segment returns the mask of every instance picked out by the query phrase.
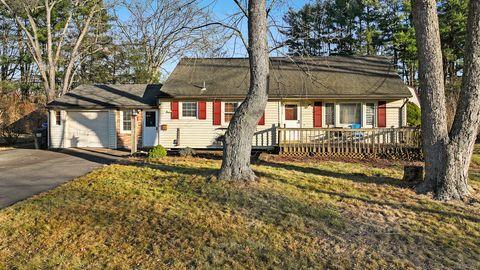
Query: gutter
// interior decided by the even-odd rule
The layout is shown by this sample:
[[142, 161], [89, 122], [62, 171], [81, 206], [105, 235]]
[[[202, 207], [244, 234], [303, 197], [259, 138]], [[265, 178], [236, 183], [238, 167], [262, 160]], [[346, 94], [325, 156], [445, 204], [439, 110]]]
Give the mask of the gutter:
[[[268, 100], [301, 100], [324, 99], [346, 100], [357, 99], [374, 99], [378, 100], [387, 99], [396, 99], [411, 98], [413, 95], [371, 95], [367, 96], [355, 95], [343, 96], [333, 95], [311, 96], [306, 97], [301, 95], [295, 96], [289, 95], [291, 96], [283, 96], [285, 97], [277, 96], [269, 96]], [[198, 100], [206, 100], [219, 99], [226, 100], [230, 99], [232, 100], [245, 99], [246, 95], [241, 96], [183, 96], [163, 98], [158, 98], [164, 100], [174, 100], [172, 99], [181, 100], [193, 99]]]

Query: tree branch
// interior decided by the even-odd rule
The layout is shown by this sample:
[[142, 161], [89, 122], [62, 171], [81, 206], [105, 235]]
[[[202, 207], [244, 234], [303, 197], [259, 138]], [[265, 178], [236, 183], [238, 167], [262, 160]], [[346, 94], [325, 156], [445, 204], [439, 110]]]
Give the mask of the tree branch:
[[203, 25], [191, 28], [189, 29], [194, 30], [195, 30], [211, 26], [216, 25], [229, 29], [235, 32], [242, 41], [242, 42], [247, 50], [249, 47], [248, 42], [247, 42], [242, 33], [240, 30], [232, 26], [219, 22], [211, 22], [213, 23], [208, 23]]
[[244, 15], [244, 16], [248, 18], [248, 14], [246, 10], [245, 9], [238, 0], [233, 0], [235, 3], [239, 8]]

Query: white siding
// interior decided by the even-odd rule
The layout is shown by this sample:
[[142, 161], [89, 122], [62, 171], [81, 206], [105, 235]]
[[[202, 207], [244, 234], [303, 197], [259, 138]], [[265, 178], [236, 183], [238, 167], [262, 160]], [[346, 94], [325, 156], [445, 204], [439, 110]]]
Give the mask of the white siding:
[[[82, 136], [78, 134], [74, 134], [76, 129], [72, 119], [73, 114], [78, 114], [79, 112], [61, 110], [61, 125], [56, 125], [56, 115], [55, 110], [50, 110], [50, 117], [49, 121], [50, 127], [50, 133], [49, 137], [50, 143], [50, 148], [64, 148], [73, 147], [77, 145], [71, 143], [72, 138], [76, 136]], [[108, 135], [107, 136], [108, 138], [104, 141], [108, 141], [105, 146], [111, 148], [116, 148], [116, 130], [115, 111], [111, 111], [105, 112], [98, 112], [101, 113], [107, 113], [106, 121], [102, 121], [101, 125], [106, 125]], [[82, 112], [88, 112], [87, 110]]]
[[279, 122], [278, 113], [280, 109], [280, 102], [269, 101], [267, 104], [265, 111], [265, 125], [257, 125], [257, 130], [253, 139], [253, 147], [271, 147], [277, 143], [277, 135], [278, 137], [277, 129]]
[[387, 101], [386, 108], [386, 120], [387, 128], [392, 128], [390, 127], [396, 128], [402, 126], [403, 119], [402, 115], [403, 115], [402, 111], [403, 100], [398, 100], [394, 101]]
[[65, 146], [66, 121], [66, 111], [62, 110], [60, 111], [61, 115], [61, 125], [57, 125], [56, 122], [56, 110], [50, 110], [50, 116], [49, 122], [50, 126], [49, 128], [50, 136], [50, 148], [64, 148]]
[[313, 106], [313, 101], [312, 103], [308, 103], [301, 105], [300, 109], [301, 113], [301, 127], [304, 128], [312, 128], [314, 125]]
[[[219, 136], [223, 135], [229, 124], [224, 122], [224, 104], [222, 101], [222, 126], [213, 126], [213, 101], [207, 101], [206, 120], [181, 118], [181, 104], [179, 104], [179, 109], [180, 119], [171, 119], [170, 101], [162, 101], [161, 104], [159, 121], [161, 125], [167, 125], [167, 130], [160, 131], [160, 143], [168, 148], [182, 148], [186, 147], [199, 148], [219, 148], [222, 146], [215, 143], [215, 139]], [[271, 147], [277, 143], [277, 133], [276, 129], [278, 125], [283, 126], [283, 106], [282, 102], [276, 101], [268, 101], [265, 113], [265, 125], [258, 127], [252, 142], [254, 147]], [[402, 115], [406, 114], [402, 108], [403, 100], [396, 100], [394, 101], [387, 101], [387, 127], [400, 127], [405, 120]], [[299, 103], [300, 111], [301, 127], [306, 128], [313, 128], [313, 101]], [[341, 102], [360, 102], [364, 104], [372, 102], [377, 104], [377, 101], [367, 100], [354, 100], [350, 101], [346, 100], [319, 100], [324, 104], [327, 102], [335, 102], [338, 114], [338, 104]], [[177, 129], [181, 137], [179, 146], [174, 143], [177, 139]], [[338, 116], [336, 116], [337, 121], [338, 123]], [[363, 110], [366, 107], [362, 106]]]
[[[181, 104], [179, 104], [179, 119], [171, 119], [171, 114], [170, 101], [162, 101], [160, 107], [160, 125], [167, 125], [167, 130], [160, 130], [160, 142], [164, 147], [171, 148], [182, 148], [186, 147], [199, 148], [217, 148], [222, 147], [215, 143], [215, 139], [224, 134], [229, 124], [224, 122], [224, 104], [222, 101], [222, 126], [213, 126], [213, 101], [206, 101], [206, 120], [183, 118], [181, 116]], [[275, 128], [278, 124], [278, 112], [279, 102], [270, 101], [267, 105], [265, 113], [265, 125], [259, 126], [253, 140], [253, 146], [271, 146], [272, 142], [276, 140], [276, 133]], [[180, 135], [179, 145], [174, 144], [177, 138], [177, 129]]]
[[114, 149], [118, 148], [117, 147], [116, 120], [116, 111], [114, 110], [110, 110], [108, 113], [108, 119], [109, 139], [109, 148]]

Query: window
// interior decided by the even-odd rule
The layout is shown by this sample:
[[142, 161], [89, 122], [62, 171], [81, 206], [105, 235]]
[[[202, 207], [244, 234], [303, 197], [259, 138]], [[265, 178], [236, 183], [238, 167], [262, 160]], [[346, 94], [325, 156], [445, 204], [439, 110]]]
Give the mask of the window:
[[334, 103], [325, 103], [325, 125], [328, 126], [334, 126], [335, 124], [335, 108]]
[[132, 115], [132, 111], [122, 111], [121, 114], [121, 131], [124, 132], [131, 132], [132, 128], [132, 120], [131, 122]]
[[361, 124], [361, 103], [343, 103], [345, 104], [340, 104], [340, 124], [346, 125], [357, 124]]
[[157, 126], [156, 121], [156, 112], [154, 111], [146, 111], [145, 114], [145, 127], [155, 127]]
[[238, 107], [238, 103], [236, 102], [225, 102], [224, 119], [224, 120], [226, 123], [230, 122], [234, 115], [234, 114]]
[[298, 120], [298, 105], [292, 104], [288, 105], [285, 105], [285, 120]]
[[61, 112], [59, 111], [55, 111], [55, 119], [56, 125], [59, 125], [57, 126], [61, 125]]
[[375, 126], [375, 104], [373, 103], [367, 103], [366, 106], [366, 125], [371, 126]]
[[182, 102], [182, 117], [191, 117], [196, 118], [197, 116], [197, 102]]

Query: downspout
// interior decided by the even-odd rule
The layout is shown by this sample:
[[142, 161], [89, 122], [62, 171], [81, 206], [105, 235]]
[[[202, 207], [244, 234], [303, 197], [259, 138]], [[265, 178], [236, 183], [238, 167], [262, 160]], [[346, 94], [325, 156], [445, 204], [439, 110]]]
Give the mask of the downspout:
[[401, 107], [402, 113], [402, 121], [401, 125], [406, 124], [403, 126], [407, 126], [407, 110], [405, 108], [409, 101], [409, 98], [405, 98], [404, 101], [404, 102]]
[[160, 138], [161, 122], [161, 104], [157, 98], [157, 104], [158, 112], [157, 110], [158, 115], [157, 132], [157, 145], [160, 145]]

